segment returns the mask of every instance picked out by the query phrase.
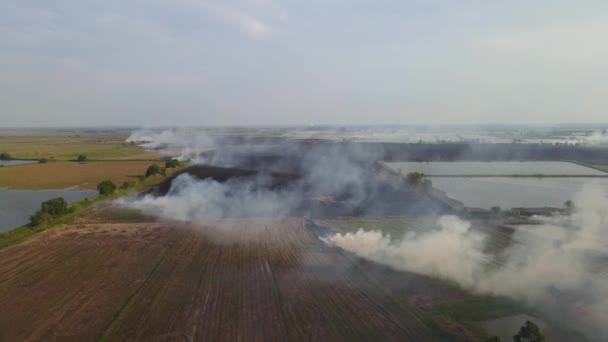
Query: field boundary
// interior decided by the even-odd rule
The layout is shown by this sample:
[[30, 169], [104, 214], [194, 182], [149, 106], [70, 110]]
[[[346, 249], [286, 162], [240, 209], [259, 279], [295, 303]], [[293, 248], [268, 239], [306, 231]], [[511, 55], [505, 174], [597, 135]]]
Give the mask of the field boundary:
[[54, 228], [61, 225], [71, 223], [74, 219], [87, 210], [91, 209], [94, 205], [113, 200], [126, 195], [132, 191], [141, 192], [155, 185], [174, 173], [173, 172], [161, 177], [152, 177], [137, 184], [133, 187], [129, 189], [118, 189], [115, 194], [109, 196], [99, 195], [91, 199], [86, 199], [74, 202], [72, 205], [74, 211], [62, 217], [58, 218], [52, 222], [46, 228], [39, 228], [33, 227], [29, 224], [18, 227], [2, 233], [0, 233], [0, 250], [13, 246], [30, 239], [36, 236], [40, 233]]

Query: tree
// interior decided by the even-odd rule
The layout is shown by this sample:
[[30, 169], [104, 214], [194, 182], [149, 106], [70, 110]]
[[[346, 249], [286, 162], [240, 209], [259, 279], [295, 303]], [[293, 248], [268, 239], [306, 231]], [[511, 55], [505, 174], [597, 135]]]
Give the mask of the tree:
[[410, 184], [411, 185], [415, 186], [421, 183], [424, 178], [424, 174], [423, 173], [415, 172], [410, 172], [412, 173], [408, 173], [407, 176], [408, 181]]
[[41, 210], [49, 214], [54, 218], [67, 214], [69, 212], [68, 203], [62, 197], [58, 197], [49, 200], [42, 203]]
[[501, 208], [499, 206], [495, 206], [491, 208], [491, 212], [493, 216], [498, 216], [501, 212]]
[[87, 156], [83, 154], [79, 155], [78, 154], [77, 161], [79, 162], [83, 162], [87, 160]]
[[129, 182], [125, 181], [120, 187], [120, 189], [126, 190], [127, 189], [128, 189], [134, 185], [134, 183], [133, 182]]
[[165, 168], [176, 168], [181, 166], [181, 162], [175, 159], [171, 159], [166, 161]]
[[572, 212], [575, 208], [574, 202], [571, 200], [567, 200], [564, 204], [564, 206], [567, 212]]
[[48, 159], [46, 158], [40, 158], [39, 161], [39, 163], [47, 163], [48, 161]]
[[0, 160], [11, 160], [12, 158], [10, 154], [6, 152], [1, 152], [0, 155]]
[[146, 177], [150, 177], [160, 173], [160, 168], [158, 165], [154, 164], [152, 165], [150, 165], [147, 170], [145, 175]]
[[541, 332], [539, 327], [536, 324], [529, 320], [527, 320], [525, 324], [521, 327], [519, 331], [512, 339], [516, 342], [541, 342], [545, 340], [544, 336]]
[[116, 187], [116, 185], [110, 180], [104, 180], [97, 185], [97, 191], [98, 189], [100, 195], [107, 195], [111, 194], [115, 191]]
[[484, 341], [485, 342], [501, 342], [500, 338], [496, 336], [493, 336], [489, 338]]

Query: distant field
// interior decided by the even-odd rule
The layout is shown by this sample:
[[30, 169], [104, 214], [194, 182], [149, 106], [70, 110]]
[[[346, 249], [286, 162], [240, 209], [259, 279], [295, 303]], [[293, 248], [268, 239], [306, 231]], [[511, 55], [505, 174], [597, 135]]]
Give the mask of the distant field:
[[75, 160], [79, 154], [85, 154], [89, 160], [155, 159], [159, 156], [155, 152], [145, 151], [142, 147], [125, 143], [126, 138], [130, 135], [128, 131], [95, 132], [81, 132], [77, 131], [71, 132], [41, 131], [0, 131], [0, 152], [6, 152], [16, 159], [28, 159], [53, 158], [57, 160]]
[[74, 186], [78, 186], [79, 189], [95, 189], [97, 184], [102, 180], [109, 179], [119, 186], [126, 181], [136, 181], [138, 176], [144, 175], [147, 168], [152, 164], [165, 165], [161, 162], [145, 161], [102, 161], [98, 162], [87, 162], [83, 163], [73, 162], [51, 162], [44, 164], [32, 164], [8, 167], [0, 167], [0, 187], [4, 187], [12, 189], [61, 189]]

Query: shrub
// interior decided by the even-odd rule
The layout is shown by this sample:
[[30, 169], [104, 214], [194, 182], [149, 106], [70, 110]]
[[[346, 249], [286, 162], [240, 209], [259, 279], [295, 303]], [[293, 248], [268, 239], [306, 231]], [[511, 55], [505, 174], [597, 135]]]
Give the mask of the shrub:
[[40, 158], [39, 161], [39, 163], [47, 163], [48, 161], [48, 159], [46, 158]]
[[425, 176], [423, 173], [416, 172], [412, 172], [407, 174], [407, 177], [409, 184], [415, 186], [421, 183]]
[[48, 213], [54, 218], [64, 215], [69, 213], [68, 203], [61, 197], [57, 197], [49, 200], [42, 203], [41, 207], [42, 211]]
[[166, 161], [165, 168], [176, 168], [181, 166], [181, 162], [175, 159], [171, 159], [171, 160]]
[[67, 203], [62, 197], [57, 197], [44, 202], [41, 205], [41, 210], [37, 211], [34, 215], [30, 216], [30, 222], [32, 226], [46, 226], [54, 219], [64, 215], [71, 211], [68, 207]]
[[531, 321], [527, 320], [523, 326], [522, 326], [517, 334], [512, 337], [515, 342], [521, 342], [525, 341], [530, 342], [541, 342], [546, 340], [540, 329], [536, 324]]
[[83, 162], [87, 160], [87, 159], [86, 155], [82, 154], [80, 155], [78, 155], [77, 160], [79, 162]]
[[0, 160], [11, 160], [12, 158], [10, 154], [6, 152], [1, 152], [0, 155]]
[[145, 176], [148, 177], [156, 175], [161, 173], [160, 167], [158, 165], [154, 164], [152, 165], [150, 165], [147, 170]]
[[52, 221], [53, 217], [48, 213], [41, 210], [38, 210], [34, 215], [30, 216], [30, 221], [32, 226], [40, 226], [45, 227]]
[[98, 189], [100, 195], [107, 195], [111, 194], [115, 191], [116, 187], [116, 185], [110, 180], [104, 180], [97, 185], [97, 191]]

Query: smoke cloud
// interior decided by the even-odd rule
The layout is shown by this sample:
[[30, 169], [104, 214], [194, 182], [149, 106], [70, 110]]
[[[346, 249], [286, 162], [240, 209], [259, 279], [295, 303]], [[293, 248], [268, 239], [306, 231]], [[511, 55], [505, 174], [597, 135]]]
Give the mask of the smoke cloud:
[[[246, 181], [236, 180], [222, 183], [212, 180], [199, 180], [187, 174], [183, 174], [174, 179], [170, 191], [164, 196], [157, 197], [148, 195], [135, 199], [117, 199], [118, 204], [141, 210], [145, 213], [164, 218], [188, 222], [203, 222], [211, 220], [233, 217], [283, 217], [298, 204], [297, 199], [286, 192], [276, 192], [257, 188], [255, 179]], [[264, 182], [260, 178], [259, 182]]]
[[324, 240], [363, 257], [386, 264], [398, 269], [431, 275], [456, 281], [460, 284], [469, 288], [474, 286], [483, 270], [487, 257], [483, 251], [485, 236], [470, 229], [470, 223], [453, 216], [444, 216], [438, 219], [439, 230], [421, 234], [411, 233], [398, 242], [394, 242], [389, 235], [376, 230], [368, 231], [360, 229], [355, 233], [337, 234]]
[[[578, 209], [569, 216], [538, 218], [541, 224], [517, 226], [512, 236], [513, 243], [501, 250], [488, 250], [489, 234], [472, 228], [470, 223], [454, 216], [442, 216], [437, 221], [437, 228], [425, 232], [409, 233], [398, 241], [380, 231], [359, 229], [356, 233], [335, 234], [322, 239], [354, 254], [398, 269], [450, 280], [473, 292], [507, 296], [574, 320], [587, 331], [602, 337], [608, 337], [608, 198], [605, 191], [595, 186], [590, 186], [579, 193], [574, 201]], [[359, 207], [369, 210], [388, 189], [377, 186], [366, 162], [376, 160], [384, 151], [349, 146], [348, 154], [342, 147], [281, 143], [279, 148], [284, 156], [292, 156], [269, 164], [253, 177], [235, 178], [220, 182], [210, 179], [199, 179], [185, 173], [174, 179], [167, 194], [159, 197], [148, 195], [136, 198], [118, 200], [120, 204], [163, 218], [188, 222], [196, 222], [237, 217], [286, 217], [302, 206], [305, 200], [330, 194], [332, 199], [350, 207]], [[181, 156], [189, 156], [197, 162], [222, 166], [249, 165], [248, 155], [270, 150], [265, 144], [240, 144], [235, 149], [225, 148], [213, 155], [200, 156], [201, 146], [225, 147], [223, 138], [196, 131], [172, 130], [157, 133], [140, 131], [133, 134], [129, 141], [145, 142], [147, 148], [174, 149]], [[275, 172], [297, 176], [293, 183], [277, 188], [270, 185]]]
[[441, 217], [438, 221], [439, 229], [420, 234], [408, 234], [400, 241], [392, 241], [390, 236], [377, 231], [365, 231], [361, 229], [355, 233], [338, 234], [324, 239], [356, 255], [389, 265], [394, 268], [452, 280], [464, 288], [479, 293], [502, 295], [525, 301], [534, 306], [560, 310], [559, 314], [576, 320], [602, 336], [608, 336], [608, 281], [606, 261], [608, 261], [608, 195], [596, 187], [587, 187], [579, 193], [575, 201], [579, 209], [570, 216], [545, 218], [540, 225], [520, 226], [513, 235], [513, 244], [502, 251], [486, 252], [486, 235], [471, 229], [470, 224], [452, 216]]
[[216, 144], [214, 137], [200, 130], [180, 128], [181, 129], [169, 129], [160, 131], [156, 130], [141, 129], [133, 132], [125, 142], [141, 144], [145, 149], [152, 150], [158, 150], [173, 155], [179, 160], [191, 160], [198, 161], [200, 152], [215, 146]]
[[[249, 137], [224, 131], [214, 137], [201, 130], [169, 130], [161, 132], [145, 131], [135, 131], [128, 140], [141, 143], [147, 148], [153, 148], [176, 155], [186, 156], [196, 164], [221, 168], [232, 168], [234, 177], [222, 181], [209, 177], [203, 179], [184, 173], [172, 180], [169, 191], [161, 197], [153, 194], [135, 198], [119, 200], [119, 204], [135, 208], [160, 217], [188, 222], [192, 222], [233, 217], [287, 217], [295, 212], [304, 213], [301, 209], [313, 202], [340, 210], [355, 210], [373, 195], [381, 193], [370, 171], [373, 163], [381, 153], [380, 149], [360, 149], [353, 147], [346, 148], [341, 144], [322, 145], [283, 141], [278, 144], [273, 138], [261, 137]], [[203, 146], [213, 150], [202, 153]], [[219, 170], [216, 172], [228, 175], [229, 171]]]

